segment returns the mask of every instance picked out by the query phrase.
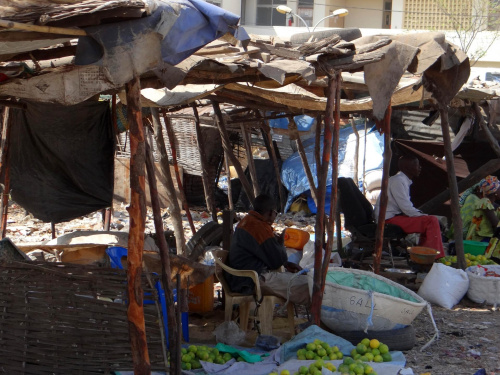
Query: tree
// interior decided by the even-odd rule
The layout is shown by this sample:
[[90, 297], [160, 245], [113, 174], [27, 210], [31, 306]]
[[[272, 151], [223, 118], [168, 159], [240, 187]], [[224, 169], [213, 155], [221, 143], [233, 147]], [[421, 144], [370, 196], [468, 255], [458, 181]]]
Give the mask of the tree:
[[468, 55], [473, 65], [486, 54], [489, 49], [498, 38], [500, 31], [500, 0], [435, 0], [439, 10], [445, 15], [443, 27], [446, 29], [454, 31], [460, 48]]

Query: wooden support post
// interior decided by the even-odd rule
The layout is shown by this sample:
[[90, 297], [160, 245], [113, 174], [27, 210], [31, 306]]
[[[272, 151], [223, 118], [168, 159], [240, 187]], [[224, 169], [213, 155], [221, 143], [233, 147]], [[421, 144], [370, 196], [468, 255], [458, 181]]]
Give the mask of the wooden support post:
[[267, 121], [263, 119], [259, 111], [256, 110], [255, 113], [261, 124], [261, 127], [267, 138], [270, 147], [269, 147], [268, 151], [272, 151], [270, 155], [273, 162], [276, 177], [279, 191], [280, 203], [280, 212], [284, 213], [285, 201], [283, 190], [278, 162], [272, 139], [272, 136], [270, 131], [270, 127]]
[[[462, 180], [457, 184], [458, 194], [464, 191], [480, 181], [480, 180], [486, 176], [494, 173], [499, 170], [500, 162], [500, 158], [496, 158], [489, 161], [481, 167], [476, 170], [470, 174]], [[450, 199], [450, 193], [449, 189], [447, 189], [440, 193], [430, 200], [419, 207], [420, 211], [430, 214], [442, 204]]]
[[362, 182], [363, 195], [364, 193], [365, 195], [366, 191], [365, 177], [366, 171], [366, 156], [367, 136], [367, 118], [365, 118], [364, 131], [364, 143], [363, 162]]
[[172, 219], [172, 223], [174, 228], [174, 233], [176, 241], [176, 250], [177, 254], [186, 256], [186, 247], [181, 214], [176, 192], [170, 170], [170, 166], [167, 152], [163, 136], [163, 133], [158, 109], [153, 107], [151, 109], [155, 140], [157, 145], [157, 149], [160, 154], [160, 167], [165, 178], [165, 185], [167, 197], [169, 201], [170, 214]]
[[316, 175], [318, 176], [320, 172], [321, 167], [320, 150], [321, 133], [322, 125], [322, 116], [318, 115], [316, 118], [315, 140], [314, 154], [315, 158], [316, 168]]
[[179, 355], [174, 359], [171, 359], [171, 364], [175, 360], [176, 364], [177, 372], [170, 372], [170, 375], [179, 375], [182, 373], [181, 368], [181, 364], [180, 345], [182, 337], [181, 336], [181, 322], [182, 318], [181, 317], [182, 301], [186, 299], [187, 290], [181, 289], [180, 273], [176, 273], [176, 286], [178, 295], [177, 302], [176, 316], [177, 326], [175, 341], [177, 341], [179, 349]]
[[177, 358], [181, 357], [181, 349], [180, 340], [178, 340], [178, 334], [177, 317], [175, 313], [173, 290], [173, 284], [171, 278], [171, 273], [169, 253], [169, 248], [165, 238], [156, 178], [154, 164], [154, 158], [151, 146], [146, 141], [146, 162], [147, 176], [150, 189], [151, 202], [153, 213], [153, 217], [157, 240], [157, 244], [159, 248], [162, 272], [162, 282], [166, 300], [168, 324], [168, 338], [170, 357], [170, 374], [181, 374], [181, 369], [177, 363]]
[[325, 227], [325, 210], [326, 184], [328, 169], [330, 163], [332, 139], [333, 134], [334, 110], [336, 94], [337, 80], [337, 75], [328, 77], [328, 90], [325, 117], [324, 121], [325, 125], [323, 145], [323, 150], [320, 173], [318, 175], [317, 197], [318, 201], [316, 217], [315, 234], [314, 276], [313, 281], [311, 311], [313, 323], [319, 326], [320, 322], [322, 295], [321, 287], [322, 267], [322, 261]]
[[199, 117], [197, 109], [195, 104], [192, 106], [195, 119], [195, 126], [197, 138], [197, 142], [199, 153], [202, 172], [202, 179], [205, 197], [207, 208], [211, 213], [213, 221], [218, 222], [217, 217], [216, 204], [215, 206], [213, 191], [213, 185], [210, 180], [210, 177], [204, 143], [202, 137], [201, 126]]
[[240, 128], [242, 132], [242, 136], [244, 141], [248, 165], [253, 187], [254, 195], [257, 196], [260, 194], [260, 188], [258, 182], [257, 174], [255, 164], [253, 157], [251, 146], [251, 139], [246, 128], [244, 124], [240, 124]]
[[119, 133], [117, 121], [117, 103], [116, 94], [112, 94], [112, 102], [111, 111], [113, 130], [115, 139], [120, 151], [123, 151], [119, 135]]
[[297, 148], [306, 176], [308, 180], [311, 193], [311, 196], [314, 201], [316, 207], [318, 203], [317, 196], [317, 191], [313, 176], [309, 165], [303, 145], [301, 141], [297, 126], [294, 120], [293, 116], [289, 116], [288, 120], [289, 120], [288, 126], [290, 138], [290, 140], [295, 140]]
[[56, 230], [55, 223], [54, 222], [51, 222], [51, 235], [52, 239], [54, 239], [58, 236], [56, 234]]
[[346, 257], [345, 256], [343, 249], [342, 234], [341, 219], [340, 204], [340, 196], [341, 192], [337, 189], [337, 197], [336, 214], [335, 219], [336, 233], [337, 251], [341, 257], [342, 258]]
[[229, 138], [220, 107], [218, 102], [212, 102], [212, 104], [215, 114], [216, 123], [218, 127], [221, 137], [223, 147], [225, 152], [226, 158], [229, 157], [235, 169], [242, 184], [242, 186], [249, 200], [253, 204], [255, 197], [252, 188], [248, 180], [245, 175], [241, 165], [238, 159], [234, 155], [232, 151]]
[[231, 180], [230, 168], [229, 163], [229, 156], [228, 156], [226, 151], [224, 151], [224, 157], [226, 173], [227, 177], [228, 189], [228, 204], [230, 211], [234, 211], [233, 197], [232, 193]]
[[104, 231], [108, 231], [110, 230], [111, 218], [112, 211], [112, 207], [108, 207], [104, 209], [104, 214], [103, 229]]
[[446, 106], [441, 104], [439, 110], [440, 110], [442, 134], [443, 134], [444, 151], [445, 155], [449, 188], [451, 199], [451, 205], [452, 222], [455, 228], [459, 230], [454, 231], [455, 248], [456, 250], [458, 267], [465, 271], [466, 263], [464, 253], [462, 231], [458, 229], [463, 227], [460, 212], [458, 190], [454, 162], [454, 157], [451, 145], [451, 139], [449, 131], [448, 111]]
[[338, 162], [339, 142], [340, 120], [340, 106], [341, 76], [341, 72], [336, 72], [336, 88], [335, 95], [334, 118], [332, 137], [331, 157], [332, 179], [329, 219], [327, 226], [328, 239], [322, 266], [321, 271], [320, 287], [321, 295], [322, 296], [324, 292], [326, 275], [327, 273], [333, 245], [334, 237], [334, 232], [333, 225], [335, 219], [340, 219], [337, 214], [338, 202], [338, 197], [337, 193], [338, 187]]
[[130, 181], [131, 195], [130, 204], [128, 208], [130, 224], [128, 245], [127, 268], [128, 309], [127, 313], [131, 346], [131, 351], [135, 375], [147, 375], [151, 374], [151, 369], [146, 337], [143, 303], [143, 292], [141, 284], [142, 264], [146, 212], [145, 181], [145, 147], [140, 98], [140, 80], [137, 76], [125, 85], [127, 101], [127, 116], [130, 127]]
[[390, 141], [391, 143], [390, 131], [392, 108], [390, 102], [385, 114], [381, 128], [384, 135], [383, 171], [380, 196], [380, 205], [379, 216], [377, 222], [374, 263], [374, 272], [378, 275], [380, 272], [380, 265], [382, 252], [384, 231], [386, 210], [388, 201], [388, 187], [389, 171], [392, 155]]
[[177, 153], [175, 143], [175, 135], [173, 130], [169, 119], [165, 112], [162, 112], [168, 137], [171, 150], [173, 164], [177, 183], [182, 204], [187, 216], [193, 236], [196, 232], [196, 228], [195, 228], [191, 213], [188, 205], [181, 178], [177, 160]]
[[360, 139], [359, 134], [357, 130], [355, 122], [353, 118], [350, 119], [351, 126], [355, 135], [356, 139], [355, 153], [354, 156], [354, 175], [353, 179], [357, 187], [358, 185], [359, 187], [358, 165], [359, 161], [359, 145]]
[[481, 128], [484, 132], [488, 141], [490, 144], [492, 148], [498, 157], [500, 157], [500, 146], [497, 139], [494, 137], [489, 128], [487, 123], [485, 122], [483, 117], [479, 106], [477, 103], [473, 103], [473, 108], [478, 118]]
[[10, 111], [8, 107], [4, 107], [4, 111], [2, 125], [1, 151], [0, 166], [1, 170], [0, 176], [2, 176], [4, 185], [1, 197], [0, 215], [1, 221], [0, 226], [1, 237], [2, 239], [6, 237], [7, 222], [8, 214], [8, 206], [10, 191], [10, 164], [9, 160], [10, 132], [11, 122]]

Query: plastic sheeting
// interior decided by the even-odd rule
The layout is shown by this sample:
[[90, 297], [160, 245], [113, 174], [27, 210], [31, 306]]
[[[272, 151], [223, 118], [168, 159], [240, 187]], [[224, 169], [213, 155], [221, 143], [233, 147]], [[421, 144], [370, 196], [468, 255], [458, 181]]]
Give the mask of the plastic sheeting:
[[157, 9], [149, 17], [111, 24], [107, 24], [86, 28], [88, 36], [79, 39], [75, 61], [76, 65], [96, 64], [105, 67], [106, 74], [113, 83], [124, 83], [129, 81], [134, 75], [141, 74], [156, 68], [161, 68], [162, 63], [176, 65], [207, 44], [227, 33], [238, 34], [237, 37], [245, 38], [249, 36], [237, 27], [240, 17], [202, 0], [170, 0], [166, 2], [157, 2]]
[[66, 106], [44, 103], [27, 102], [27, 110], [13, 110], [13, 119], [10, 136], [10, 173], [11, 193], [14, 200], [37, 218], [46, 222], [57, 222], [67, 221], [111, 205], [113, 194], [113, 179], [114, 145], [109, 104], [105, 102], [85, 102], [72, 106]]
[[[309, 184], [299, 154], [296, 152], [287, 159], [283, 164], [281, 175], [283, 184], [289, 192], [286, 208], [287, 211], [295, 198], [302, 193], [310, 191]], [[383, 161], [383, 136], [372, 129], [368, 133], [366, 137], [366, 159], [364, 156], [364, 124], [360, 124], [356, 126], [360, 137], [359, 146], [358, 175], [361, 180], [363, 169], [363, 160], [365, 160], [365, 170], [368, 171], [381, 168]], [[339, 139], [339, 153], [338, 157], [339, 165], [339, 177], [354, 177], [354, 156], [356, 145], [356, 139], [352, 127], [346, 127], [340, 130]], [[303, 142], [308, 163], [312, 173], [315, 184], [317, 186], [316, 162], [314, 156], [314, 137]], [[332, 176], [331, 166], [330, 164], [327, 179], [327, 203], [324, 208], [329, 211], [329, 193], [331, 190]], [[308, 202], [311, 212], [315, 213], [316, 209], [315, 205]], [[321, 153], [323, 146], [323, 135], [321, 138]]]

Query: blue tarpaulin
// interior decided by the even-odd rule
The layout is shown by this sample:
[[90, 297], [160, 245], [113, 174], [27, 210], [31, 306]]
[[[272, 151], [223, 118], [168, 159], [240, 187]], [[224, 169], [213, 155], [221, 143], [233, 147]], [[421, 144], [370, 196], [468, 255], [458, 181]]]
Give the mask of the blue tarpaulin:
[[[294, 199], [301, 194], [310, 191], [309, 184], [299, 155], [297, 152], [292, 155], [283, 163], [281, 177], [284, 186], [288, 189], [289, 193], [285, 211], [289, 208]], [[346, 127], [340, 130], [339, 139], [339, 153], [338, 157], [339, 169], [339, 177], [353, 177], [354, 154], [355, 148], [355, 138], [352, 127]], [[367, 133], [365, 169], [367, 171], [381, 168], [383, 160], [383, 137], [373, 128]], [[314, 154], [314, 138], [310, 138], [304, 142], [304, 147], [308, 163], [312, 173], [315, 185], [317, 186], [316, 164]], [[364, 148], [364, 124], [356, 125], [360, 138], [359, 148], [358, 171], [359, 178], [363, 170]], [[327, 213], [329, 209], [329, 193], [332, 179], [331, 174], [331, 166], [330, 164], [327, 179], [327, 205], [324, 206]], [[316, 213], [316, 208], [313, 204], [309, 205], [311, 212]], [[323, 143], [323, 136], [321, 136], [321, 143], [320, 154], [322, 153]]]
[[[315, 119], [309, 116], [305, 115], [298, 115], [294, 116], [294, 120], [297, 126], [298, 131], [309, 131], [314, 123]], [[288, 129], [288, 122], [289, 124], [288, 118], [284, 117], [283, 118], [271, 119], [269, 121], [269, 125], [273, 128]]]
[[243, 39], [248, 37], [245, 31], [238, 27], [239, 17], [218, 7], [201, 0], [171, 0], [155, 2], [157, 6], [150, 16], [123, 22], [101, 25], [84, 29], [89, 36], [81, 37], [78, 44], [75, 61], [75, 65], [85, 65], [92, 64], [106, 67], [109, 77], [113, 83], [126, 82], [134, 75], [141, 74], [158, 67], [163, 63], [174, 65], [179, 63], [207, 44], [227, 33]]

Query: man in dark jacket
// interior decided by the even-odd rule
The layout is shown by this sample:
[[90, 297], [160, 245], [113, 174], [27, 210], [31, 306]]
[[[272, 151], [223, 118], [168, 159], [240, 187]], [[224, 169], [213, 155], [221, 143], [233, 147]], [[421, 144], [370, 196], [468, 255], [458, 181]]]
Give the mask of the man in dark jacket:
[[[247, 214], [239, 223], [234, 233], [229, 254], [229, 267], [241, 270], [255, 270], [259, 275], [262, 293], [266, 295], [274, 295], [287, 299], [287, 289], [290, 289], [290, 301], [294, 303], [309, 305], [310, 299], [307, 279], [307, 275], [294, 275], [302, 269], [296, 264], [288, 262], [282, 236], [276, 237], [273, 231], [272, 224], [276, 218], [277, 214], [275, 203], [270, 196], [263, 194], [256, 198], [253, 205], [254, 209]], [[227, 275], [229, 284], [233, 292], [251, 294], [254, 286], [250, 278]], [[288, 272], [281, 272], [277, 271], [283, 265]]]

